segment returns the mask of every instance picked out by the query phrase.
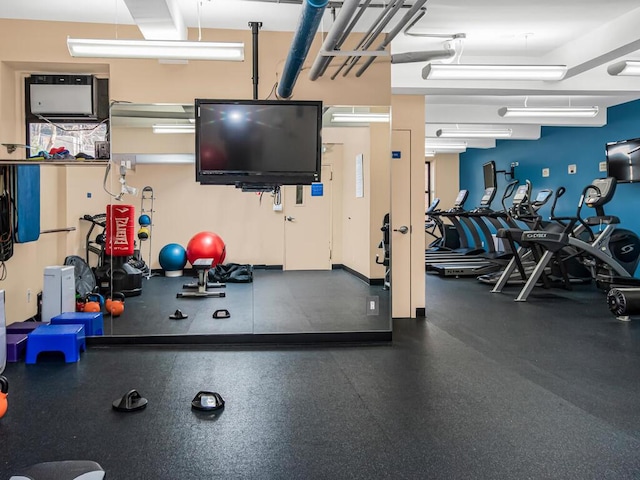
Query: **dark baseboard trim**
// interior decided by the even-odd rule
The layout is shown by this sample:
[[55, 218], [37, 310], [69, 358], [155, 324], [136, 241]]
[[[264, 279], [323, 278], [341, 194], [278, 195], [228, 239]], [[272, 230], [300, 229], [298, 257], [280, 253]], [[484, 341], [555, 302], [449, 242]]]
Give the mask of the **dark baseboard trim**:
[[342, 264], [332, 264], [332, 270], [344, 269], [344, 265]]
[[189, 345], [250, 346], [278, 345], [285, 346], [325, 346], [389, 344], [392, 340], [392, 331], [370, 331], [368, 332], [294, 333], [272, 334], [257, 334], [167, 335], [119, 336], [98, 336], [85, 338], [88, 346], [170, 346]]
[[364, 281], [365, 283], [369, 284], [369, 278], [353, 269], [347, 266], [343, 265], [342, 268], [349, 273]]
[[261, 264], [259, 265], [253, 265], [253, 269], [256, 270], [256, 269], [261, 270], [283, 270], [283, 265], [269, 265]]
[[416, 317], [419, 318], [425, 318], [426, 316], [426, 308], [416, 308]]
[[369, 280], [369, 285], [374, 286], [384, 286], [384, 279], [378, 278], [374, 278]]

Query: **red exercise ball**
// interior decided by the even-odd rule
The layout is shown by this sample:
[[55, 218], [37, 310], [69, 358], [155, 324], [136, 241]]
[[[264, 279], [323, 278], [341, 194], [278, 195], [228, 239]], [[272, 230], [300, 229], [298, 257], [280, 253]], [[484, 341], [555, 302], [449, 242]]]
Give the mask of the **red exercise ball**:
[[186, 252], [188, 261], [193, 265], [196, 260], [204, 258], [212, 258], [212, 267], [223, 263], [226, 255], [226, 249], [225, 244], [221, 237], [212, 232], [200, 232], [193, 236], [187, 245]]

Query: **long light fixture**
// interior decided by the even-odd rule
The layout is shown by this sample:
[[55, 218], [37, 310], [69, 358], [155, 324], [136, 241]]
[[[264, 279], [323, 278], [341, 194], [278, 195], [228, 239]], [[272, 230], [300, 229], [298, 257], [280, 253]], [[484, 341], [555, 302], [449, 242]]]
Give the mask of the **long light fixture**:
[[567, 69], [567, 65], [490, 65], [468, 64], [435, 64], [429, 63], [422, 69], [422, 78], [434, 80], [534, 80], [557, 81], [562, 79], [566, 75]]
[[632, 60], [627, 60], [610, 65], [607, 70], [610, 75], [619, 76], [640, 76], [640, 61]]
[[565, 106], [563, 107], [503, 107], [498, 110], [498, 114], [503, 117], [569, 117], [588, 118], [595, 117], [598, 113], [599, 109], [597, 106], [589, 107], [575, 107]]
[[505, 128], [499, 129], [472, 129], [464, 128], [460, 129], [450, 128], [444, 128], [436, 131], [436, 136], [442, 138], [510, 138], [513, 133], [512, 129]]
[[459, 153], [464, 152], [467, 148], [467, 142], [455, 143], [440, 143], [429, 141], [425, 141], [425, 151], [442, 152]]
[[181, 134], [179, 133], [191, 134], [195, 133], [195, 125], [187, 124], [154, 124], [152, 128], [154, 134]]
[[244, 43], [240, 42], [229, 43], [221, 42], [206, 42], [159, 40], [127, 40], [105, 39], [79, 39], [67, 38], [67, 46], [72, 57], [124, 58], [142, 59], [140, 58], [180, 60], [213, 60], [244, 61]]
[[341, 123], [380, 123], [389, 122], [389, 113], [333, 113], [331, 119], [332, 122]]

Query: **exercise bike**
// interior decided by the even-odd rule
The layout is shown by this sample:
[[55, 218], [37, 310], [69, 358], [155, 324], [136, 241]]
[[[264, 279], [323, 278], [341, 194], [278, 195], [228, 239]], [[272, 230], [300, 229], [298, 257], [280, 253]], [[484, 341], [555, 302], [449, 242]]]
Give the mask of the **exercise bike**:
[[[603, 206], [612, 199], [616, 188], [616, 180], [612, 177], [596, 179], [582, 190], [575, 217], [557, 217], [552, 214], [551, 220], [562, 226], [562, 230], [558, 232], [543, 230], [531, 230], [522, 232], [522, 241], [541, 248], [542, 254], [531, 275], [515, 300], [525, 302], [540, 279], [545, 269], [557, 254], [568, 247], [572, 247], [575, 251], [569, 258], [575, 258], [591, 272], [591, 277], [597, 280], [604, 278], [626, 279], [632, 277], [640, 259], [640, 238], [633, 232], [615, 228], [620, 222], [618, 217], [605, 214]], [[584, 204], [595, 209], [597, 215], [584, 219], [580, 216]], [[604, 281], [597, 286], [607, 288]], [[594, 231], [595, 227], [600, 227], [600, 231]]]

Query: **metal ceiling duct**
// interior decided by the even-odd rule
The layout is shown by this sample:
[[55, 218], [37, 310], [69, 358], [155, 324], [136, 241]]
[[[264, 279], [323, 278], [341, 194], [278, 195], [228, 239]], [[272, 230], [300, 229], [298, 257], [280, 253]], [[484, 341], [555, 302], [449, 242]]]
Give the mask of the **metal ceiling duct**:
[[146, 40], [187, 40], [187, 29], [178, 5], [174, 0], [124, 0], [126, 6], [139, 29]]
[[[335, 21], [332, 27], [328, 33], [322, 46], [321, 51], [330, 52], [337, 48], [344, 39], [346, 30], [353, 27], [353, 21], [350, 26], [349, 23], [359, 5], [359, 0], [345, 0]], [[309, 73], [309, 79], [313, 81], [323, 74], [331, 60], [332, 57], [326, 56], [318, 55], [313, 64]], [[361, 12], [365, 11], [361, 8]], [[371, 2], [368, 0], [367, 4]]]
[[[382, 43], [378, 46], [377, 50], [383, 51], [402, 30], [420, 10], [427, 0], [417, 0], [414, 4], [398, 23], [385, 37]], [[360, 77], [376, 58], [371, 56], [356, 73], [356, 77]]]

